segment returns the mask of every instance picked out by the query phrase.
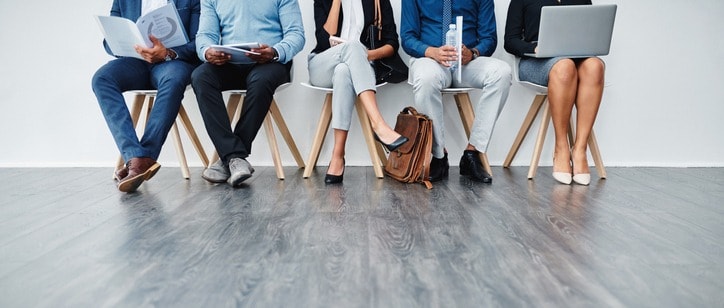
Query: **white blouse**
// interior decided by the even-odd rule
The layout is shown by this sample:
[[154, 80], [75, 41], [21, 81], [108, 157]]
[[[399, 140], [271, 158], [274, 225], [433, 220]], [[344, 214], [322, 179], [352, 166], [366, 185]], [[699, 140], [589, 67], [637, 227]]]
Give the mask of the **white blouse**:
[[340, 38], [347, 40], [359, 41], [362, 32], [364, 27], [364, 16], [361, 0], [342, 0], [342, 6], [343, 20]]

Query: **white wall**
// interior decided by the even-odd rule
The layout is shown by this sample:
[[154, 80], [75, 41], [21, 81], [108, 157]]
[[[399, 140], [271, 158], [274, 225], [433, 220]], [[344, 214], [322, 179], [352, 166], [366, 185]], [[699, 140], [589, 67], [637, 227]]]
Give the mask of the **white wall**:
[[[701, 0], [694, 2], [650, 0], [624, 1], [602, 0], [595, 3], [617, 3], [619, 7], [611, 55], [606, 57], [608, 84], [595, 128], [605, 163], [609, 166], [724, 166], [724, 120], [724, 101], [721, 97], [724, 66], [724, 21], [719, 16], [724, 10], [724, 2], [719, 0]], [[100, 45], [102, 38], [92, 15], [107, 15], [112, 1], [20, 1], [1, 0], [0, 5], [0, 101], [0, 166], [112, 166], [118, 153], [90, 88], [90, 78], [98, 67], [110, 59]], [[303, 156], [307, 156], [323, 98], [321, 94], [301, 86], [297, 82], [307, 81], [306, 56], [314, 46], [312, 0], [300, 0], [308, 40], [305, 48], [295, 59], [295, 84], [277, 93], [277, 100]], [[489, 151], [489, 157], [494, 165], [501, 165], [532, 99], [532, 93], [514, 84], [507, 104], [499, 120]], [[390, 123], [394, 123], [395, 115], [403, 106], [412, 104], [410, 86], [403, 84], [384, 87], [378, 97], [382, 113]], [[448, 98], [446, 109], [446, 125], [451, 161], [454, 165], [466, 142], [454, 103]], [[346, 160], [351, 165], [369, 165], [368, 155], [357, 124], [353, 124]], [[213, 149], [204, 129], [193, 94], [188, 91], [184, 103], [208, 151]], [[501, 46], [508, 0], [496, 0], [498, 22], [499, 46], [494, 57], [511, 60]], [[266, 139], [261, 131], [250, 160], [256, 165], [271, 165]], [[533, 140], [526, 140], [514, 165], [528, 165]], [[167, 166], [177, 165], [173, 146], [168, 142], [159, 160]], [[541, 164], [550, 165], [552, 136], [550, 131]], [[327, 164], [331, 147], [331, 133], [318, 163]], [[201, 165], [187, 142], [187, 155], [192, 165]], [[294, 165], [293, 159], [282, 145], [282, 155], [286, 165]], [[400, 13], [400, 0], [392, 0], [398, 21]]]

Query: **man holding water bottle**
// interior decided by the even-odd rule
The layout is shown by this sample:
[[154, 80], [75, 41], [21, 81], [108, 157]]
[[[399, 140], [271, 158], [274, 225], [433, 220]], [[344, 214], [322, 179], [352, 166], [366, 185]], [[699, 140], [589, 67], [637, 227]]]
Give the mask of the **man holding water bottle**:
[[[511, 67], [500, 59], [490, 58], [497, 46], [497, 37], [493, 0], [402, 0], [401, 33], [402, 46], [405, 52], [411, 56], [408, 82], [413, 86], [415, 108], [433, 119], [433, 157], [430, 168], [430, 181], [438, 181], [447, 177], [449, 166], [444, 140], [444, 120], [441, 89], [452, 87], [468, 87], [482, 89], [482, 96], [474, 104], [475, 117], [468, 142], [460, 161], [460, 174], [475, 181], [491, 183], [493, 177], [484, 169], [478, 152], [486, 152], [497, 119], [506, 101], [511, 83]], [[458, 59], [458, 52], [454, 46], [446, 44], [446, 35], [456, 16], [462, 16], [462, 29], [461, 60], [460, 74], [461, 80], [454, 78], [455, 73], [451, 68]]]

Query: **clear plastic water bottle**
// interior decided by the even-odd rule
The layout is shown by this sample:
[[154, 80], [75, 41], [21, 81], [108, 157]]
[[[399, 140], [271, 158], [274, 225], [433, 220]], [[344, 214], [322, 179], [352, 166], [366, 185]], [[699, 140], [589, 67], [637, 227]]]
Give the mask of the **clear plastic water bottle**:
[[[446, 38], [445, 45], [448, 45], [453, 46], [457, 48], [457, 44], [456, 40], [457, 36], [456, 24], [449, 24], [449, 29], [446, 33]], [[451, 61], [450, 69], [451, 71], [455, 70], [457, 63], [457, 61]]]

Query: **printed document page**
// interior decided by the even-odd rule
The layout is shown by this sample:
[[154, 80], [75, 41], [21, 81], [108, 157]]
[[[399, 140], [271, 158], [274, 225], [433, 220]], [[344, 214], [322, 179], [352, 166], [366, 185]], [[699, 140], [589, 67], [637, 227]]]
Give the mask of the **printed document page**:
[[259, 55], [259, 53], [251, 51], [252, 48], [258, 48], [262, 46], [257, 42], [251, 42], [249, 43], [242, 43], [222, 45], [211, 45], [210, 47], [214, 49], [231, 55], [231, 59], [230, 62], [233, 63], [242, 64], [255, 63], [255, 61], [248, 57], [247, 54], [252, 54]]
[[170, 48], [182, 45], [187, 43], [188, 39], [173, 2], [171, 2], [144, 15], [135, 23], [125, 18], [114, 16], [96, 16], [96, 19], [105, 38], [107, 43], [114, 55], [118, 56], [142, 58], [134, 49], [134, 45], [153, 47], [149, 37], [151, 34], [160, 40], [166, 47]]

